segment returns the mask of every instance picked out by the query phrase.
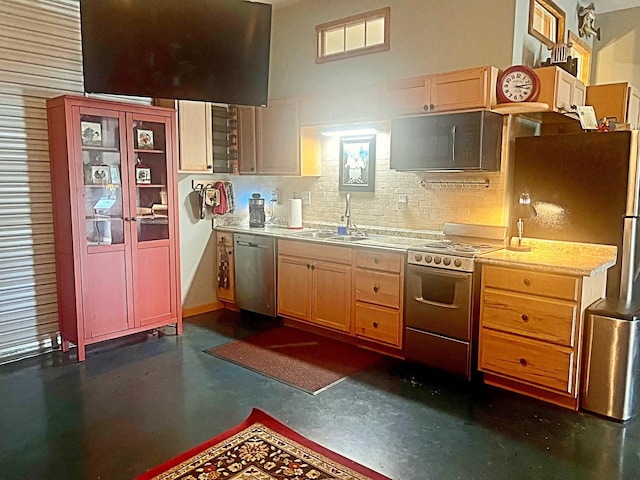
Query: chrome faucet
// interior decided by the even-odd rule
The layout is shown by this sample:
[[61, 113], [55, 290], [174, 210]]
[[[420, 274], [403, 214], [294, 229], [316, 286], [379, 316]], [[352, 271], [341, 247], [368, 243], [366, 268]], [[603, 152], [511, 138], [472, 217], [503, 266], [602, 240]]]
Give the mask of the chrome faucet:
[[347, 234], [351, 233], [352, 226], [350, 208], [350, 201], [351, 195], [350, 193], [346, 193], [346, 203], [345, 212], [343, 216], [346, 220], [346, 226]]

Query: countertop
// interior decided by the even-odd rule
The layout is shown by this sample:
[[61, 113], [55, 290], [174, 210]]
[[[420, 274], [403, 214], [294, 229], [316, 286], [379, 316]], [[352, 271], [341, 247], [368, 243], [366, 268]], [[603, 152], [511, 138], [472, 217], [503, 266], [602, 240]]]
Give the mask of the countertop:
[[528, 252], [521, 252], [504, 249], [476, 256], [476, 262], [483, 264], [528, 269], [552, 273], [580, 276], [593, 276], [606, 270], [616, 263], [617, 251], [617, 246], [529, 239], [525, 242], [533, 248]]
[[[525, 242], [533, 248], [530, 252], [520, 252], [504, 249], [479, 255], [474, 259], [480, 264], [515, 267], [553, 273], [580, 276], [593, 276], [608, 269], [616, 263], [617, 253], [617, 246], [530, 239]], [[406, 252], [409, 248], [423, 245], [430, 240], [442, 238], [442, 234], [438, 232], [420, 231], [402, 231], [395, 235], [371, 234], [364, 238], [348, 242], [339, 239], [302, 237], [296, 234], [304, 231], [331, 230], [327, 228], [316, 228], [290, 229], [286, 226], [268, 225], [263, 228], [252, 228], [247, 225], [217, 225], [214, 230], [270, 236], [286, 239], [310, 242], [319, 242], [347, 246], [386, 249], [402, 252]]]

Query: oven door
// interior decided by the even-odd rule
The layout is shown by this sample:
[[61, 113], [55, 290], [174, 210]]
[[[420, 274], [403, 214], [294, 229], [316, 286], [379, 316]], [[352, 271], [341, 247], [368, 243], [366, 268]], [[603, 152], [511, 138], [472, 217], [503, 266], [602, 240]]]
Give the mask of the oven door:
[[407, 327], [461, 340], [467, 342], [471, 341], [472, 332], [471, 317], [473, 288], [472, 286], [473, 274], [468, 272], [461, 272], [409, 264], [407, 270], [407, 277], [405, 295], [405, 322]]

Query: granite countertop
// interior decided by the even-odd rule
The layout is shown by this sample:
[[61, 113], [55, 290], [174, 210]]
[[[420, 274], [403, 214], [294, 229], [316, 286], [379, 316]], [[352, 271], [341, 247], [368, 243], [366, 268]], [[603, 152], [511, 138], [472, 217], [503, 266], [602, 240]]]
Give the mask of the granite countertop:
[[526, 244], [530, 245], [532, 249], [528, 252], [521, 252], [504, 249], [476, 256], [476, 262], [483, 264], [522, 268], [553, 273], [581, 276], [593, 276], [608, 269], [616, 263], [617, 251], [617, 246], [593, 244], [527, 239]]
[[387, 229], [367, 229], [367, 236], [348, 241], [338, 238], [311, 238], [303, 236], [305, 232], [321, 231], [326, 232], [335, 232], [335, 236], [338, 237], [336, 226], [331, 228], [320, 225], [307, 227], [300, 229], [290, 229], [285, 226], [267, 225], [263, 228], [252, 228], [245, 224], [235, 225], [216, 225], [214, 230], [278, 237], [278, 238], [313, 242], [320, 242], [335, 245], [382, 248], [405, 252], [410, 248], [424, 245], [429, 240], [442, 238], [441, 232], [400, 230], [394, 231]]

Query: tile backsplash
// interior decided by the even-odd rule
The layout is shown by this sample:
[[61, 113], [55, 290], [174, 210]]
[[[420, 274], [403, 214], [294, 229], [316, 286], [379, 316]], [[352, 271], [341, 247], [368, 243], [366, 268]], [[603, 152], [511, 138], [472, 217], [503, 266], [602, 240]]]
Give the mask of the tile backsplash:
[[[479, 173], [419, 173], [399, 172], [389, 169], [390, 147], [390, 136], [387, 132], [376, 134], [375, 192], [368, 193], [360, 192], [351, 194], [351, 208], [352, 222], [361, 227], [383, 227], [419, 230], [441, 230], [446, 221], [495, 225], [505, 225], [504, 210], [506, 168], [504, 163], [501, 172]], [[237, 208], [235, 218], [248, 216], [248, 200], [253, 192], [261, 192], [268, 206], [272, 191], [278, 190], [281, 202], [273, 208], [277, 223], [286, 223], [288, 215], [287, 200], [304, 192], [310, 192], [311, 203], [303, 203], [303, 223], [323, 222], [337, 224], [345, 210], [345, 193], [338, 190], [338, 176], [340, 142], [339, 137], [328, 137], [322, 140], [321, 177], [230, 176], [234, 186]], [[406, 203], [399, 200], [406, 195]]]

